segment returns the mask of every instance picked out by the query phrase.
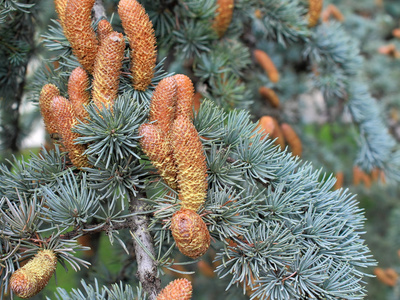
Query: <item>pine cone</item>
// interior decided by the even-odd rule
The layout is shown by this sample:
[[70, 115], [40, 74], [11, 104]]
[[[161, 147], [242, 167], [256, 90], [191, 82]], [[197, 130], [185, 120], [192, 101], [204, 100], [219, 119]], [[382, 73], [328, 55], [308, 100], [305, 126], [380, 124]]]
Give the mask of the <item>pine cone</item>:
[[35, 257], [22, 267], [13, 273], [10, 279], [10, 287], [13, 292], [19, 297], [24, 298], [28, 298], [32, 297], [37, 294], [47, 285], [49, 281], [56, 269], [57, 263], [57, 257], [55, 253], [51, 250], [40, 250], [35, 256]]
[[88, 163], [87, 157], [83, 154], [85, 150], [85, 146], [81, 144], [75, 144], [74, 140], [79, 137], [79, 134], [72, 131], [72, 129], [78, 122], [73, 111], [71, 103], [65, 98], [60, 96], [55, 96], [57, 97], [53, 98], [52, 109], [54, 116], [57, 121], [57, 130], [61, 137], [64, 146], [69, 153], [69, 157], [74, 166], [80, 169], [84, 167], [91, 167]]
[[296, 133], [290, 125], [286, 123], [282, 123], [281, 126], [282, 133], [287, 143], [291, 149], [293, 157], [294, 156], [299, 156], [300, 158], [302, 151], [302, 144], [300, 139]]
[[98, 49], [98, 43], [96, 35], [91, 25], [91, 10], [96, 0], [68, 0], [65, 13], [64, 30], [72, 48], [73, 54], [77, 57], [79, 62], [83, 67], [86, 70], [90, 73], [92, 73], [96, 56]]
[[197, 130], [191, 122], [188, 117], [179, 115], [174, 122], [172, 130], [171, 140], [174, 158], [178, 172], [179, 198], [182, 202], [182, 207], [192, 210], [196, 212], [204, 202], [207, 194], [207, 169], [206, 160], [203, 149]]
[[90, 100], [89, 86], [90, 86], [89, 78], [86, 72], [83, 68], [79, 67], [71, 72], [68, 83], [68, 89], [69, 99], [71, 103], [75, 116], [80, 120], [84, 122], [85, 118], [89, 119], [89, 115], [85, 108], [85, 106], [89, 104]]
[[263, 116], [259, 121], [259, 127], [264, 130], [264, 134], [269, 134], [269, 138], [272, 139], [276, 139], [274, 143], [275, 145], [279, 145], [282, 150], [285, 148], [285, 142], [283, 134], [276, 119], [270, 116]]
[[191, 299], [192, 291], [192, 286], [189, 280], [182, 278], [184, 279], [177, 279], [171, 282], [161, 291], [157, 297], [157, 300], [189, 300]]
[[156, 125], [152, 124], [142, 124], [139, 129], [139, 135], [143, 136], [140, 141], [144, 153], [148, 156], [152, 163], [157, 169], [162, 177], [165, 181], [171, 188], [176, 190], [178, 188], [177, 181], [177, 170], [174, 162], [172, 153], [172, 149], [170, 145], [166, 140], [160, 129]]
[[272, 105], [274, 107], [279, 109], [280, 103], [279, 97], [276, 95], [275, 91], [269, 88], [265, 87], [260, 87], [259, 90], [260, 95]]
[[56, 11], [59, 17], [60, 21], [60, 23], [64, 29], [65, 15], [65, 13], [68, 0], [54, 0], [55, 8]]
[[40, 110], [44, 121], [45, 126], [49, 134], [52, 134], [57, 133], [57, 128], [56, 121], [53, 114], [52, 109], [51, 107], [53, 98], [60, 95], [60, 93], [58, 89], [55, 85], [51, 84], [46, 84], [42, 89], [40, 94], [39, 101]]
[[92, 96], [93, 102], [100, 110], [103, 105], [112, 109], [114, 101], [118, 94], [119, 78], [121, 72], [122, 62], [124, 55], [125, 43], [123, 35], [117, 32], [112, 32], [106, 37], [99, 50], [95, 63], [93, 73], [93, 83]]
[[98, 24], [97, 29], [97, 34], [99, 42], [99, 47], [103, 43], [105, 39], [109, 34], [113, 32], [113, 30], [112, 26], [106, 19], [102, 19]]
[[156, 124], [161, 131], [163, 137], [167, 140], [169, 140], [170, 133], [171, 129], [175, 116], [177, 93], [177, 83], [174, 77], [168, 77], [161, 80], [157, 86], [152, 96], [150, 107], [150, 113], [149, 118], [150, 122], [156, 121], [155, 125]]
[[208, 249], [210, 245], [210, 235], [208, 230], [204, 222], [200, 216], [194, 211], [189, 209], [188, 209], [182, 208], [174, 214], [171, 220], [171, 231], [177, 246], [182, 254], [195, 259], [205, 254]]
[[261, 50], [257, 49], [253, 51], [253, 53], [256, 60], [264, 70], [267, 74], [269, 78], [272, 82], [276, 83], [278, 82], [280, 77], [279, 73], [270, 57], [269, 58], [268, 54]]
[[157, 55], [156, 48], [156, 40], [154, 30], [151, 22], [143, 7], [135, 0], [120, 0], [118, 7], [118, 12], [120, 16], [124, 30], [128, 38], [131, 50], [131, 70], [133, 78], [133, 85], [136, 90], [145, 91], [151, 83], [151, 81], [154, 75], [154, 69], [156, 65], [156, 59]]
[[320, 17], [323, 5], [323, 0], [309, 0], [309, 6], [308, 21], [308, 25], [309, 27], [313, 27], [317, 24]]
[[344, 17], [340, 10], [333, 4], [329, 4], [326, 8], [321, 14], [321, 18], [323, 22], [328, 22], [330, 18], [331, 17], [332, 17], [337, 20], [337, 21], [342, 22], [344, 21]]
[[216, 10], [217, 15], [213, 22], [212, 26], [217, 33], [219, 37], [222, 37], [228, 28], [231, 22], [234, 8], [234, 0], [217, 0], [217, 4], [218, 6]]
[[173, 76], [177, 83], [177, 89], [176, 112], [176, 116], [175, 118], [181, 115], [193, 119], [194, 90], [193, 84], [188, 76], [182, 74], [178, 74]]

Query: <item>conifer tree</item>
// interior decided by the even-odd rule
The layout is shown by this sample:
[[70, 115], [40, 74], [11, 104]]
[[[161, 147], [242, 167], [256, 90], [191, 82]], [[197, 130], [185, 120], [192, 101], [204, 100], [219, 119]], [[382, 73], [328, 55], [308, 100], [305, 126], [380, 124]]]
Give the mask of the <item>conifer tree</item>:
[[[360, 153], [356, 163], [367, 172], [379, 167], [391, 181], [400, 179], [399, 157], [395, 142], [375, 108], [377, 104], [357, 70], [361, 58], [358, 46], [338, 22], [321, 23], [322, 1], [265, 0], [135, 1], [55, 0], [57, 17], [43, 37], [45, 46], [52, 55], [47, 71], [39, 72], [30, 93], [41, 112], [47, 130], [56, 146], [50, 150], [45, 148], [25, 161], [14, 159], [11, 169], [0, 165], [1, 295], [9, 294], [27, 298], [41, 292], [53, 275], [56, 263], [76, 271], [82, 268], [97, 268], [75, 253], [87, 248], [77, 242], [79, 238], [105, 233], [113, 249], [119, 248], [120, 270], [117, 281], [100, 276], [82, 281], [82, 286], [68, 292], [61, 286], [50, 298], [65, 299], [193, 299], [205, 292], [185, 278], [169, 283], [160, 281], [179, 266], [197, 264], [192, 280], [200, 273], [218, 277], [214, 292], [222, 299], [243, 296], [228, 294], [239, 289], [245, 297], [255, 299], [364, 299], [366, 292], [364, 281], [375, 262], [362, 237], [365, 219], [354, 195], [344, 189], [332, 190], [336, 179], [299, 158], [302, 148], [295, 130], [278, 115], [281, 103], [277, 93], [287, 88], [286, 97], [299, 91], [289, 90], [302, 84], [291, 84], [300, 78], [295, 76], [294, 68], [301, 66], [303, 75], [308, 73], [314, 86], [323, 91], [326, 100], [346, 105], [360, 130]], [[261, 99], [269, 100], [271, 114], [258, 122]], [[11, 7], [19, 2], [6, 0], [0, 3], [4, 7]], [[49, 67], [57, 60], [59, 68]]]

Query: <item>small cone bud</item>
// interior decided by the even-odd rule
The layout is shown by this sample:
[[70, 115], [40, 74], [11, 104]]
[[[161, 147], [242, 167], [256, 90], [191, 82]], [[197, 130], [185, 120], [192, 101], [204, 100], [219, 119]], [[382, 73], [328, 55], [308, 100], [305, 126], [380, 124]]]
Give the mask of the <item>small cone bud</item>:
[[177, 83], [174, 77], [168, 77], [161, 80], [157, 86], [152, 96], [150, 108], [150, 113], [149, 118], [150, 122], [156, 121], [155, 125], [156, 124], [161, 131], [164, 137], [168, 139], [175, 116], [177, 93]]
[[117, 32], [112, 32], [107, 36], [99, 49], [99, 51], [95, 62], [93, 74], [93, 80], [92, 99], [94, 104], [100, 109], [104, 106], [112, 108], [114, 101], [117, 96], [119, 83], [119, 77], [121, 72], [122, 62], [124, 56], [125, 42], [122, 34]]
[[177, 83], [177, 89], [176, 112], [176, 118], [180, 115], [188, 117], [189, 119], [193, 119], [194, 89], [193, 84], [189, 77], [182, 74], [178, 74], [173, 76]]
[[91, 25], [91, 10], [96, 0], [68, 0], [65, 13], [64, 31], [71, 45], [73, 54], [77, 57], [79, 62], [83, 67], [86, 70], [90, 73], [92, 73], [96, 56], [98, 49], [98, 43], [96, 35]]
[[217, 14], [213, 22], [212, 26], [213, 28], [217, 33], [219, 37], [222, 37], [228, 28], [231, 22], [234, 8], [234, 0], [217, 0], [217, 6], [216, 14]]
[[282, 123], [281, 126], [281, 130], [283, 134], [284, 138], [291, 149], [293, 157], [294, 156], [299, 156], [300, 158], [302, 151], [302, 144], [300, 139], [296, 133], [290, 125], [286, 123]]
[[80, 169], [84, 167], [90, 167], [87, 160], [87, 157], [83, 154], [85, 150], [85, 146], [81, 144], [75, 144], [74, 140], [79, 137], [79, 134], [72, 131], [72, 129], [78, 122], [74, 114], [71, 103], [63, 97], [59, 96], [53, 98], [52, 109], [54, 113], [55, 118], [57, 121], [57, 130], [61, 137], [64, 146], [68, 152], [69, 157], [74, 166]]
[[40, 109], [44, 122], [46, 128], [49, 134], [53, 134], [58, 132], [57, 131], [56, 120], [54, 120], [54, 116], [52, 112], [51, 106], [52, 100], [55, 97], [60, 95], [60, 93], [58, 89], [55, 85], [51, 84], [46, 84], [42, 89], [40, 94], [39, 101], [39, 105]]
[[89, 104], [90, 100], [90, 94], [88, 90], [90, 85], [88, 76], [86, 72], [83, 68], [79, 67], [71, 72], [68, 83], [68, 91], [69, 99], [71, 103], [75, 115], [79, 120], [84, 121], [86, 117], [88, 120], [89, 115], [85, 108], [85, 106]]
[[179, 198], [182, 202], [182, 207], [192, 210], [196, 212], [204, 202], [207, 194], [207, 169], [206, 160], [203, 149], [197, 130], [191, 122], [188, 117], [182, 116], [178, 116], [175, 121], [172, 129], [171, 142], [173, 150], [174, 159], [178, 170], [178, 184], [180, 189]]
[[189, 300], [191, 299], [192, 291], [192, 286], [189, 280], [185, 279], [176, 279], [168, 284], [160, 293], [157, 297], [157, 300]]
[[10, 288], [18, 297], [23, 298], [28, 298], [32, 297], [40, 292], [48, 283], [50, 279], [53, 275], [55, 271], [57, 263], [57, 257], [55, 253], [51, 250], [40, 250], [29, 262], [19, 269], [13, 273], [10, 279]]
[[128, 38], [131, 50], [131, 70], [133, 78], [133, 85], [136, 90], [145, 91], [151, 83], [151, 81], [154, 75], [154, 69], [156, 65], [156, 59], [157, 55], [156, 48], [156, 40], [154, 30], [151, 22], [149, 18], [141, 4], [135, 0], [121, 0], [118, 5], [118, 11], [125, 33]]
[[191, 258], [195, 259], [205, 254], [208, 249], [210, 245], [210, 235], [208, 230], [204, 222], [200, 216], [195, 212], [189, 209], [182, 208], [174, 214], [171, 220], [171, 231], [177, 246], [181, 253]]
[[280, 77], [279, 73], [270, 57], [269, 58], [268, 54], [261, 50], [257, 49], [256, 48], [253, 53], [256, 60], [264, 70], [268, 76], [271, 81], [272, 82], [276, 83], [278, 82]]
[[141, 146], [144, 152], [149, 158], [152, 163], [157, 169], [161, 176], [170, 187], [174, 189], [178, 189], [177, 182], [177, 170], [173, 159], [172, 150], [169, 144], [165, 139], [160, 129], [156, 125], [152, 124], [142, 124], [139, 129], [139, 135], [143, 136], [140, 141]]

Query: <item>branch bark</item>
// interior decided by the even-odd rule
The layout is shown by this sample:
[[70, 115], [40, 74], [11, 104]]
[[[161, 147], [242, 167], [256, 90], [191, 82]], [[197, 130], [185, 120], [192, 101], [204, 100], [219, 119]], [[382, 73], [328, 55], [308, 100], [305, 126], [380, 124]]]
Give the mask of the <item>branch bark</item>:
[[63, 239], [67, 240], [72, 239], [79, 235], [89, 235], [97, 233], [104, 231], [107, 232], [113, 230], [117, 230], [130, 228], [131, 227], [130, 222], [131, 224], [131, 220], [128, 218], [125, 222], [121, 222], [117, 223], [111, 225], [106, 223], [102, 227], [97, 224], [85, 225], [84, 227], [80, 227], [70, 231], [60, 236]]
[[138, 265], [138, 270], [136, 275], [139, 279], [144, 289], [148, 294], [150, 300], [155, 300], [161, 289], [161, 283], [160, 278], [157, 277], [157, 263], [150, 257], [147, 252], [151, 253], [155, 257], [153, 242], [153, 240], [148, 230], [149, 218], [148, 214], [144, 214], [146, 203], [140, 200], [131, 193], [130, 194], [130, 209], [131, 213], [136, 213], [132, 218], [130, 223], [131, 225], [131, 232], [141, 243], [146, 249], [147, 253], [142, 247], [135, 239], [133, 240], [137, 263]]

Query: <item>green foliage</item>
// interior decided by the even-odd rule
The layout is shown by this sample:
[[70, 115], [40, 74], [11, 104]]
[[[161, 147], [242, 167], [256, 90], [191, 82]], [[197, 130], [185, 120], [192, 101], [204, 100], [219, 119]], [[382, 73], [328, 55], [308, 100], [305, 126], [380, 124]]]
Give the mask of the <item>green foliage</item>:
[[79, 300], [94, 299], [98, 300], [103, 299], [117, 300], [122, 299], [131, 299], [146, 300], [146, 294], [142, 291], [141, 287], [138, 287], [135, 293], [130, 285], [123, 285], [122, 283], [118, 284], [112, 284], [111, 288], [105, 287], [100, 287], [96, 280], [94, 286], [87, 284], [83, 279], [81, 282], [82, 286], [82, 290], [74, 289], [69, 293], [65, 290], [61, 288], [57, 289], [56, 299], [62, 300], [66, 299], [71, 300]]

